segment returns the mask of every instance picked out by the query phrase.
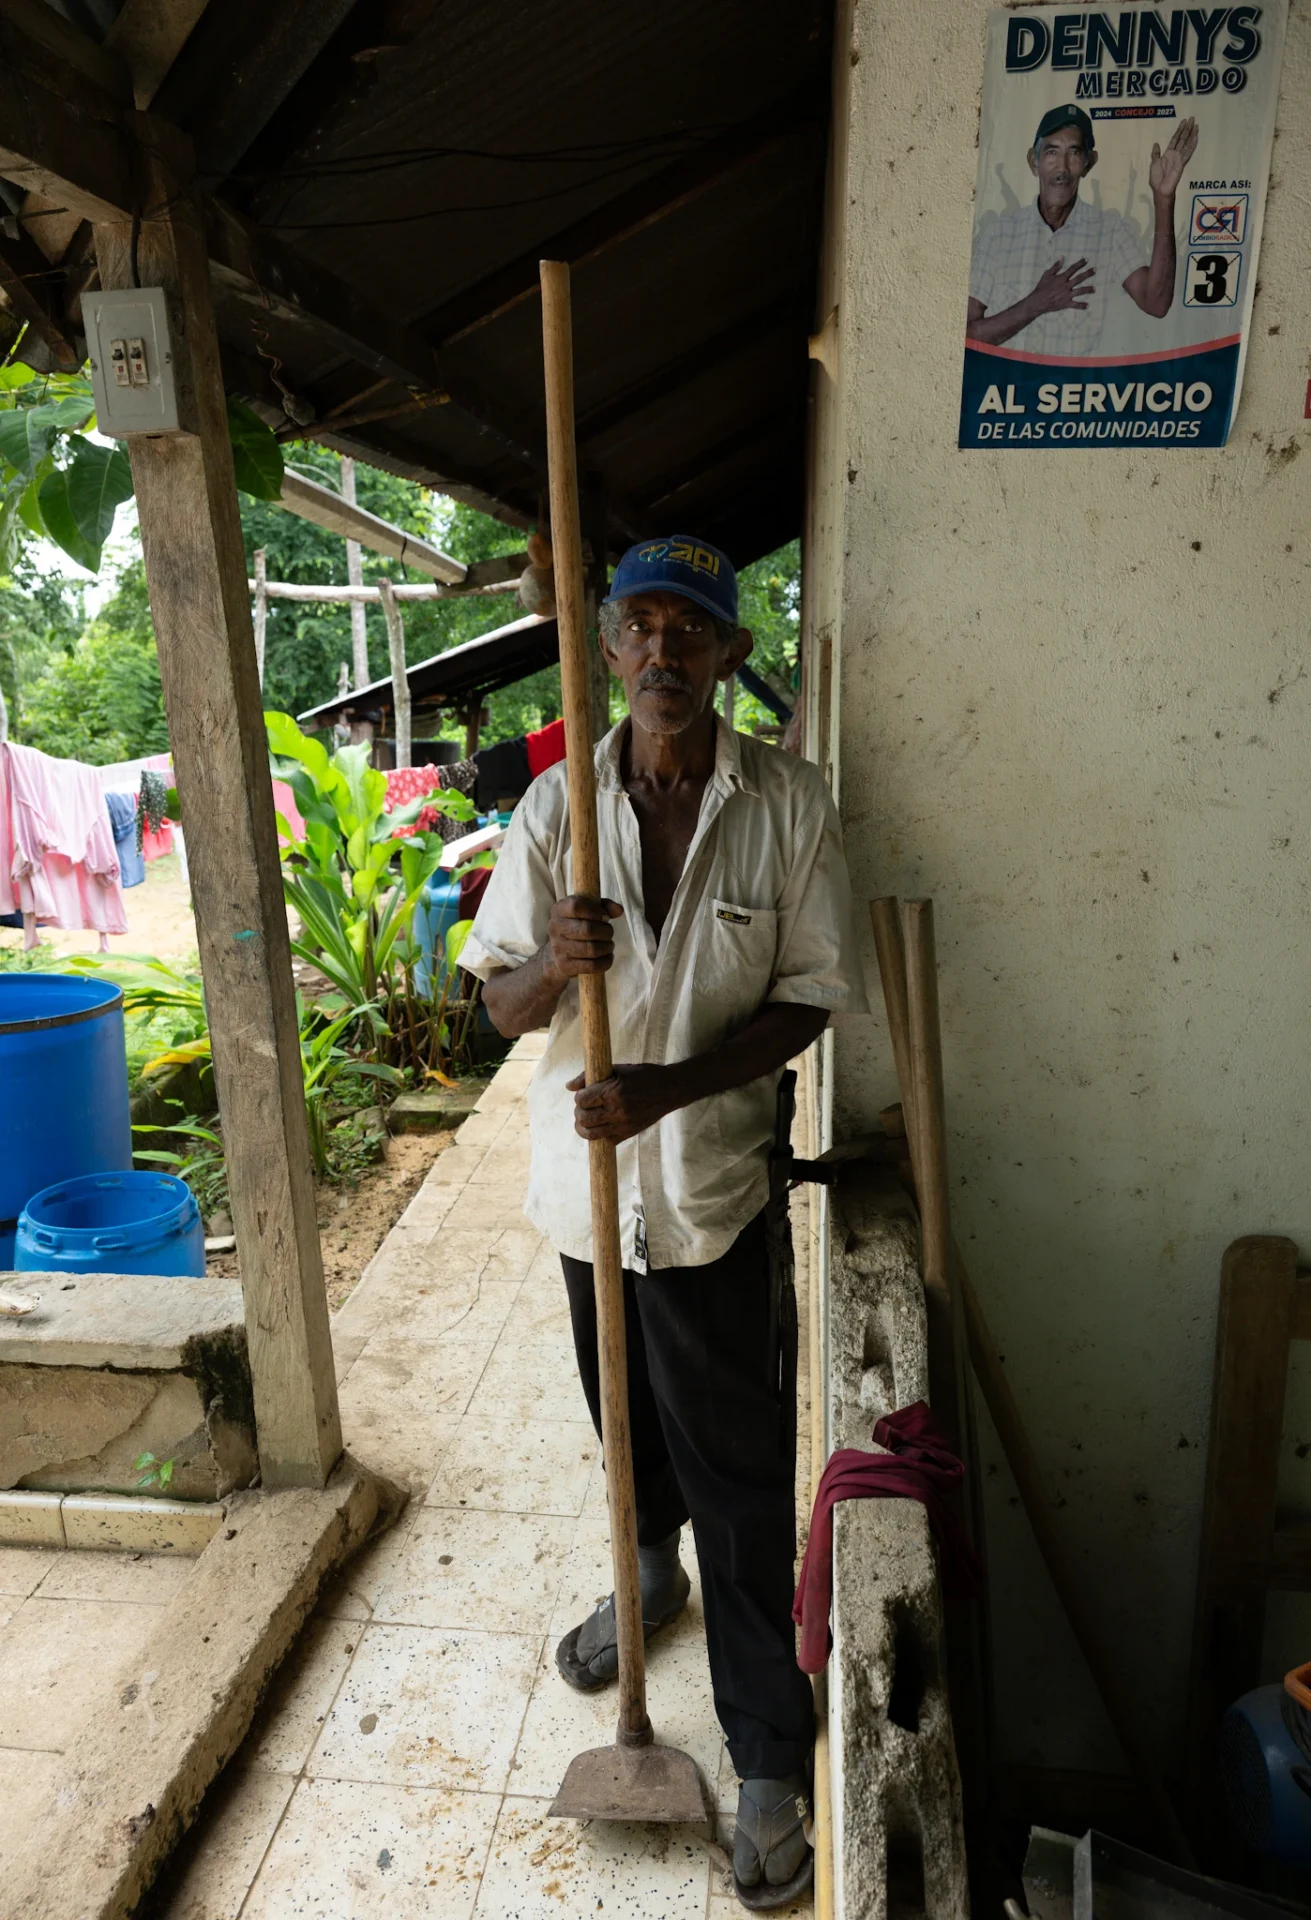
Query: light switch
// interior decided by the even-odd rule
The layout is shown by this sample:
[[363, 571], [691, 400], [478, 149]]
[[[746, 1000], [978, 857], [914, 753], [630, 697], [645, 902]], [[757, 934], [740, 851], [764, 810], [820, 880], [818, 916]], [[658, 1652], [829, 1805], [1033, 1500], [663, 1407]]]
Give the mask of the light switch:
[[178, 431], [179, 423], [167, 297], [160, 288], [136, 288], [85, 293], [82, 301], [99, 431], [115, 437]]

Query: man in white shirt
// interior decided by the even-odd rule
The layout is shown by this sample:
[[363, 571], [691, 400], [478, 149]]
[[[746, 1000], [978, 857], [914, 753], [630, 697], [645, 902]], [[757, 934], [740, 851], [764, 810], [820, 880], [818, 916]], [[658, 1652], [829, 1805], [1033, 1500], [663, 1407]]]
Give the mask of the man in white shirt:
[[1097, 353], [1112, 292], [1119, 286], [1145, 314], [1162, 319], [1173, 305], [1176, 275], [1175, 204], [1178, 185], [1198, 143], [1197, 122], [1183, 119], [1164, 152], [1154, 143], [1148, 175], [1154, 214], [1154, 234], [1149, 257], [1130, 224], [1118, 212], [1091, 207], [1079, 198], [1080, 184], [1098, 161], [1092, 123], [1084, 109], [1072, 103], [1052, 108], [1041, 120], [1027, 164], [1038, 183], [1037, 200], [1002, 214], [976, 240], [971, 267], [966, 339], [986, 345], [1007, 344], [1040, 357], [1081, 357]]
[[[460, 964], [482, 976], [489, 1015], [505, 1035], [550, 1025], [549, 1042], [529, 1093], [533, 1148], [527, 1215], [562, 1254], [582, 1384], [600, 1432], [587, 1140], [614, 1140], [618, 1158], [643, 1621], [648, 1637], [682, 1612], [690, 1585], [678, 1559], [679, 1528], [690, 1518], [695, 1534], [717, 1711], [742, 1783], [734, 1861], [739, 1897], [752, 1908], [784, 1905], [809, 1884], [814, 1862], [805, 1838], [814, 1716], [809, 1686], [796, 1665], [793, 1627], [795, 1380], [771, 1333], [764, 1215], [779, 1073], [837, 1013], [865, 1010], [846, 868], [833, 801], [815, 766], [730, 730], [714, 711], [714, 694], [751, 652], [751, 633], [738, 626], [736, 580], [727, 558], [703, 542], [676, 537], [639, 544], [623, 557], [601, 616], [601, 647], [626, 691], [631, 714], [596, 747], [602, 901], [573, 896], [565, 766], [541, 775], [518, 807]], [[589, 1691], [618, 1671], [610, 1600], [561, 1641], [556, 1661], [568, 1682]], [[585, 1088], [577, 976], [606, 970], [616, 1068], [608, 1080]]]

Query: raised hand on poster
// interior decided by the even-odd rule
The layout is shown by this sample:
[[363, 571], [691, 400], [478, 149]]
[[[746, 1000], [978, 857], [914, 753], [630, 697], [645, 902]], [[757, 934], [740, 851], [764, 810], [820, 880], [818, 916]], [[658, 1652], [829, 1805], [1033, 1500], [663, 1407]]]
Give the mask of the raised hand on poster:
[[1174, 197], [1186, 168], [1198, 146], [1198, 124], [1193, 117], [1183, 119], [1163, 153], [1158, 142], [1153, 144], [1149, 174], [1149, 183], [1152, 193], [1159, 197]]
[[1063, 259], [1058, 259], [1042, 273], [1031, 296], [1034, 313], [1053, 312], [1068, 309], [1085, 310], [1088, 296], [1093, 290], [1093, 269], [1082, 256], [1065, 269]]

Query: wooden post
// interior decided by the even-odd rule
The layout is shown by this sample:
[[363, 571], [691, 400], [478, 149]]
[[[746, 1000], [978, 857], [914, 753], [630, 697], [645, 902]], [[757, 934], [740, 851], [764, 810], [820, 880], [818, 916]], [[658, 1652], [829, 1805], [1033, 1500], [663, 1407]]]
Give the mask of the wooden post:
[[[597, 897], [602, 891], [586, 657], [585, 602], [574, 436], [573, 373], [569, 267], [564, 263], [541, 262], [552, 539], [559, 627], [573, 858], [573, 884], [580, 894]], [[620, 1706], [619, 1745], [649, 1745], [653, 1736], [646, 1708], [643, 1634], [638, 1569], [633, 1469], [628, 1404], [625, 1319], [616, 1153], [612, 1142], [589, 1142], [594, 1279], [597, 1308], [603, 1439], [614, 1570]], [[612, 1064], [606, 975], [585, 973], [578, 982], [587, 1081], [590, 1085], [609, 1076]]]
[[[367, 638], [367, 617], [364, 602], [352, 600], [350, 604], [350, 617], [354, 678], [354, 686], [357, 690], [368, 684], [370, 679]], [[347, 581], [354, 586], [363, 586], [362, 549], [358, 541], [346, 538]], [[342, 456], [340, 468], [342, 498], [353, 507], [356, 503], [355, 460], [351, 457]]]
[[262, 690], [264, 676], [268, 611], [266, 548], [256, 549], [253, 556], [255, 586], [254, 591], [254, 642], [258, 680]]
[[958, 1303], [952, 1299], [944, 1101], [934, 933], [931, 900], [906, 901], [902, 906], [912, 1107], [907, 1119], [918, 1192], [932, 1401], [957, 1453], [964, 1460], [968, 1453], [963, 1387], [963, 1334]]
[[581, 494], [581, 520], [583, 535], [590, 547], [590, 558], [586, 567], [584, 613], [587, 647], [587, 687], [593, 741], [599, 741], [610, 729], [610, 670], [599, 643], [599, 608], [608, 590], [608, 570], [607, 559], [608, 523], [604, 475], [594, 472], [585, 474]]
[[[186, 837], [241, 1273], [263, 1484], [322, 1486], [341, 1453], [341, 1434], [308, 1141], [291, 959], [238, 504], [204, 234], [189, 143], [174, 128], [143, 115], [135, 122], [140, 166], [136, 204], [144, 209], [136, 252], [140, 283], [166, 290], [183, 430], [164, 436], [134, 436], [128, 443], [168, 722]], [[131, 228], [126, 219], [95, 226], [101, 285], [116, 290], [133, 284]]]
[[405, 646], [403, 620], [391, 581], [384, 577], [379, 580], [380, 599], [387, 629], [392, 680], [396, 768], [408, 768], [411, 764], [411, 702]]
[[725, 721], [731, 730], [734, 725], [734, 718], [736, 675], [732, 675], [723, 684], [722, 710]]
[[478, 751], [482, 714], [481, 707], [467, 709], [463, 716], [465, 728], [464, 758], [470, 758]]
[[1206, 1868], [1232, 1871], [1240, 1863], [1225, 1821], [1219, 1784], [1218, 1733], [1221, 1716], [1234, 1699], [1260, 1682], [1267, 1593], [1273, 1566], [1277, 1485], [1297, 1281], [1298, 1246], [1285, 1236], [1243, 1236], [1226, 1248], [1221, 1265], [1210, 1432], [1199, 1559], [1188, 1714], [1188, 1799], [1196, 1815], [1195, 1836]]

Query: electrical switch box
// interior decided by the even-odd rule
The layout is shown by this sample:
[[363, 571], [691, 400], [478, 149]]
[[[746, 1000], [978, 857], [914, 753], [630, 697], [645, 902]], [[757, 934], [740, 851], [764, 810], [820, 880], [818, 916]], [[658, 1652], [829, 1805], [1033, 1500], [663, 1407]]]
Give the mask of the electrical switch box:
[[82, 301], [99, 432], [115, 437], [175, 432], [179, 426], [169, 315], [164, 291], [156, 287], [85, 293]]

